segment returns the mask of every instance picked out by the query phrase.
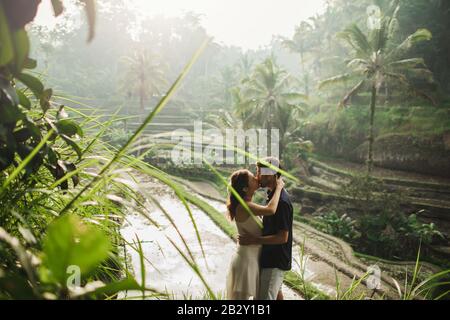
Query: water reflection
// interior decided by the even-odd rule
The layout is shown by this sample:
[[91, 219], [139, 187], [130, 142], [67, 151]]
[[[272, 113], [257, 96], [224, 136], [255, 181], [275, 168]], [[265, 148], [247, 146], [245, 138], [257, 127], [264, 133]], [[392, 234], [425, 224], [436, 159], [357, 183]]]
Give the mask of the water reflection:
[[[140, 239], [146, 259], [145, 272], [147, 285], [160, 291], [172, 294], [174, 298], [182, 299], [187, 298], [203, 298], [206, 291], [204, 286], [198, 277], [186, 263], [167, 238], [169, 238], [185, 251], [184, 246], [175, 229], [159, 209], [153, 208], [150, 214], [152, 219], [158, 222], [160, 229], [153, 225], [146, 219], [138, 214], [130, 214], [121, 232], [127, 242], [132, 242], [136, 240], [136, 236]], [[201, 248], [196, 237], [195, 231], [186, 209], [170, 190], [165, 190], [164, 195], [157, 197], [163, 208], [169, 212], [189, 246], [208, 284], [216, 295], [225, 290], [227, 268], [235, 249], [235, 243], [218, 228], [206, 214], [191, 205], [191, 210], [200, 233], [204, 250], [206, 254], [206, 261], [202, 256]], [[141, 281], [141, 271], [139, 255], [135, 250], [128, 248], [137, 281]], [[208, 200], [209, 204], [221, 211], [225, 210], [224, 204]], [[155, 185], [150, 190], [154, 191]]]

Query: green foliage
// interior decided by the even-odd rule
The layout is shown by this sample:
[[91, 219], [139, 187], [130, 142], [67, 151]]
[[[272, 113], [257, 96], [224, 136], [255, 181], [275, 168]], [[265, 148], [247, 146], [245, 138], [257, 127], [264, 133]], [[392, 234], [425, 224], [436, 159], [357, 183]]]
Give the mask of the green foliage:
[[323, 223], [325, 227], [323, 231], [327, 233], [342, 239], [350, 243], [354, 243], [360, 236], [359, 232], [357, 230], [356, 225], [356, 221], [352, 219], [345, 214], [340, 216], [334, 211], [319, 217], [319, 221]]
[[153, 96], [161, 94], [162, 87], [167, 85], [165, 74], [166, 68], [160, 61], [159, 57], [145, 49], [140, 49], [127, 56], [122, 58], [125, 70], [123, 74], [121, 91], [127, 94], [128, 99], [134, 96], [138, 96], [140, 101], [140, 114], [142, 115], [144, 111], [145, 105]]
[[[99, 268], [101, 263], [110, 255], [111, 245], [109, 238], [100, 230], [96, 227], [82, 223], [76, 216], [67, 215], [51, 224], [43, 241], [43, 252], [35, 251], [27, 252], [18, 239], [8, 234], [4, 229], [0, 227], [0, 251], [9, 250], [1, 244], [7, 244], [12, 250], [7, 258], [15, 255], [26, 272], [25, 273], [17, 266], [13, 265], [5, 266], [3, 262], [0, 266], [0, 299], [64, 299], [68, 298], [79, 299], [103, 298], [113, 296], [124, 290], [145, 290], [136, 283], [134, 279], [128, 277], [120, 280], [112, 280], [107, 285], [91, 277], [87, 277], [90, 272]], [[67, 281], [72, 271], [78, 272], [79, 269], [81, 274], [75, 273], [75, 277], [80, 276], [79, 280], [84, 282], [79, 284]], [[33, 266], [32, 259], [39, 260], [39, 256], [43, 259], [38, 272]], [[28, 240], [35, 238], [29, 233]]]
[[360, 92], [368, 89], [371, 94], [368, 142], [369, 151], [367, 159], [368, 173], [372, 172], [373, 164], [374, 123], [378, 92], [383, 87], [389, 91], [394, 84], [400, 85], [408, 90], [415, 90], [420, 95], [430, 99], [435, 104], [435, 100], [425, 93], [416, 89], [410, 82], [410, 78], [418, 78], [433, 83], [432, 73], [427, 68], [423, 59], [419, 58], [407, 58], [406, 54], [419, 42], [431, 40], [432, 36], [427, 29], [419, 29], [414, 33], [409, 35], [399, 46], [396, 42], [398, 20], [397, 16], [400, 6], [393, 11], [390, 17], [386, 16], [381, 19], [379, 28], [375, 28], [366, 35], [355, 23], [337, 35], [343, 39], [352, 50], [347, 67], [350, 71], [343, 75], [335, 76], [320, 83], [318, 88], [323, 89], [330, 85], [338, 83], [346, 83], [349, 79], [353, 81], [352, 88], [346, 94], [338, 106], [344, 107], [350, 104], [351, 99]]
[[307, 300], [330, 300], [330, 297], [319, 290], [309, 283], [303, 280], [301, 276], [297, 273], [290, 271], [285, 274], [284, 281], [288, 286], [297, 291], [301, 292], [303, 298]]
[[[34, 1], [24, 12], [26, 6], [21, 0], [14, 5], [10, 3], [0, 3], [0, 13], [2, 17], [0, 25], [0, 120], [0, 170], [10, 174], [10, 179], [5, 182], [0, 193], [4, 193], [6, 185], [15, 175], [22, 174], [21, 170], [26, 169], [23, 178], [27, 178], [36, 173], [43, 167], [50, 171], [57, 181], [68, 173], [76, 170], [76, 163], [66, 161], [67, 155], [61, 141], [81, 158], [81, 149], [76, 138], [84, 136], [80, 126], [72, 119], [63, 119], [59, 117], [61, 113], [49, 112], [52, 106], [53, 89], [45, 88], [41, 80], [32, 74], [30, 70], [36, 68], [36, 61], [29, 58], [30, 46], [27, 32], [24, 28], [25, 24], [33, 20], [36, 13], [38, 1]], [[86, 1], [88, 14], [92, 16], [93, 1]], [[54, 1], [53, 6], [60, 8], [54, 12], [60, 12], [61, 5], [60, 1]], [[67, 190], [67, 185], [63, 184], [59, 186]], [[20, 17], [19, 12], [25, 16]], [[35, 108], [38, 104], [40, 109]], [[19, 81], [23, 86], [18, 85]], [[13, 168], [17, 169], [12, 172]]]
[[[314, 142], [315, 151], [322, 155], [345, 159], [351, 161], [355, 161], [355, 151], [363, 147], [366, 142], [368, 124], [366, 120], [369, 116], [367, 108], [360, 105], [340, 111], [332, 106], [324, 106], [317, 112], [311, 112], [305, 120], [303, 132], [306, 137]], [[376, 144], [379, 138], [391, 135], [398, 135], [412, 138], [417, 137], [421, 139], [432, 138], [439, 141], [446, 132], [450, 131], [450, 111], [446, 108], [435, 108], [423, 106], [409, 107], [395, 106], [387, 108], [378, 108], [374, 132]], [[412, 143], [405, 143], [403, 147], [407, 150], [415, 147]], [[422, 150], [427, 146], [420, 146]]]
[[307, 22], [303, 21], [296, 29], [295, 33], [292, 40], [285, 39], [282, 44], [291, 51], [294, 52], [299, 53], [301, 58], [301, 63], [303, 74], [304, 72], [303, 78], [305, 94], [308, 95], [310, 94], [309, 90], [310, 84], [310, 77], [305, 67], [305, 53], [312, 50], [317, 40], [315, 39], [311, 39], [309, 35], [313, 29], [312, 25]]
[[402, 0], [401, 3], [402, 8], [399, 12], [398, 18], [401, 30], [406, 34], [413, 32], [419, 26], [430, 30], [433, 35], [433, 39], [426, 45], [423, 45], [413, 49], [413, 54], [424, 57], [427, 65], [433, 72], [437, 81], [440, 83], [442, 93], [447, 96], [449, 91], [450, 76], [449, 69], [443, 66], [448, 65], [449, 58], [450, 46], [447, 40], [449, 36], [450, 14], [450, 5], [448, 1], [430, 0], [432, 1], [424, 0], [410, 1]]
[[103, 138], [107, 143], [116, 148], [120, 148], [121, 147], [128, 141], [132, 134], [132, 132], [124, 129], [116, 127], [111, 127], [104, 136]]
[[303, 111], [303, 107], [307, 98], [305, 95], [295, 92], [296, 84], [296, 80], [287, 72], [278, 66], [273, 59], [269, 58], [262, 63], [256, 66], [251, 76], [243, 81], [242, 87], [240, 90], [240, 97], [235, 106], [235, 110], [238, 115], [244, 122], [243, 127], [251, 127], [252, 125], [259, 124], [264, 128], [269, 130], [274, 129], [279, 129], [280, 139], [280, 157], [282, 157], [285, 147], [289, 141], [294, 143], [295, 139], [289, 140], [290, 136], [290, 131], [297, 127], [297, 121], [298, 117]]
[[404, 236], [414, 243], [421, 242], [426, 245], [430, 245], [438, 238], [443, 238], [443, 234], [438, 231], [434, 223], [427, 224], [421, 223], [418, 219], [416, 214], [413, 214], [408, 217], [404, 227], [400, 227], [399, 230]]
[[[352, 180], [342, 191], [342, 195], [351, 199], [350, 204], [362, 215], [358, 220], [356, 228], [361, 236], [355, 244], [358, 251], [386, 258], [396, 257], [402, 259], [409, 259], [413, 257], [420, 244], [429, 245], [438, 239], [443, 237], [433, 224], [426, 224], [419, 222], [416, 215], [406, 215], [402, 207], [403, 197], [401, 193], [389, 191], [384, 185], [367, 176], [355, 176]], [[339, 206], [338, 210], [343, 211], [349, 210], [345, 204]]]
[[406, 276], [403, 288], [395, 278], [393, 280], [397, 289], [399, 300], [408, 300], [429, 299], [435, 300], [448, 299], [450, 292], [448, 288], [449, 281], [450, 270], [446, 270], [430, 275], [423, 275], [420, 257], [421, 259], [421, 249], [419, 248], [412, 276], [410, 277]]
[[[164, 97], [139, 128], [130, 135], [116, 152], [100, 139], [113, 120], [100, 124], [95, 116], [88, 116], [77, 110], [69, 109], [79, 117], [69, 117], [63, 106], [56, 110], [52, 89], [46, 89], [42, 82], [30, 72], [24, 73], [17, 66], [36, 68], [36, 63], [27, 60], [29, 49], [24, 41], [25, 31], [18, 35], [18, 41], [12, 41], [14, 51], [12, 57], [7, 44], [11, 37], [3, 18], [1, 24], [0, 54], [2, 63], [0, 70], [1, 87], [0, 106], [1, 113], [0, 142], [2, 166], [0, 197], [0, 251], [2, 258], [0, 265], [0, 299], [99, 299], [116, 297], [120, 291], [139, 290], [145, 298], [150, 290], [144, 284], [139, 285], [129, 276], [118, 254], [122, 239], [118, 229], [125, 213], [122, 206], [127, 205], [137, 212], [145, 210], [137, 191], [132, 189], [134, 177], [124, 178], [118, 170], [113, 170], [116, 165], [126, 169], [133, 168], [160, 178], [158, 172], [136, 165], [141, 163], [139, 159], [130, 157], [125, 153], [160, 110], [164, 107], [201, 53], [207, 42], [198, 50]], [[80, 283], [75, 286], [67, 284], [72, 266], [80, 269]], [[85, 0], [89, 20], [92, 25], [95, 20], [93, 0]], [[93, 138], [91, 130], [86, 135], [83, 128], [101, 128]], [[61, 13], [61, 1], [52, 1], [56, 13]], [[176, 186], [168, 179], [161, 179], [176, 190]], [[87, 173], [86, 168], [100, 170], [96, 173]], [[190, 213], [185, 198], [179, 192], [179, 196], [184, 202]], [[135, 248], [143, 258], [141, 245]], [[69, 188], [69, 179], [73, 180], [73, 188]], [[194, 260], [192, 268], [199, 270]], [[80, 118], [84, 122], [82, 126], [77, 123]], [[163, 295], [151, 294], [156, 298]], [[17, 15], [20, 10], [11, 11]], [[65, 191], [57, 190], [58, 185]], [[93, 36], [92, 27], [89, 38]], [[16, 86], [19, 81], [23, 86]], [[0, 2], [1, 10], [4, 2]], [[77, 186], [80, 181], [82, 187]]]
[[68, 276], [67, 269], [71, 266], [75, 266], [79, 267], [82, 275], [87, 275], [95, 269], [102, 262], [108, 257], [111, 249], [111, 244], [107, 236], [97, 227], [83, 224], [78, 217], [71, 215], [67, 215], [53, 221], [48, 227], [47, 233], [43, 241], [43, 252], [41, 270], [41, 280], [44, 282], [55, 282], [61, 284], [65, 284]]

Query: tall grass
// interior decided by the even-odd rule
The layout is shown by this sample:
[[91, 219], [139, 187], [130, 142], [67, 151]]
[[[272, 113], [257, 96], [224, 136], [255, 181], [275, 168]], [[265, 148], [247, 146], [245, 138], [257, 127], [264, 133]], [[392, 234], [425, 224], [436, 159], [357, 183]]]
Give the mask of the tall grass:
[[[394, 282], [397, 289], [398, 296], [400, 300], [439, 300], [445, 298], [449, 299], [450, 293], [449, 287], [450, 285], [450, 281], [448, 275], [450, 274], [450, 270], [445, 270], [432, 275], [430, 275], [423, 280], [418, 282], [421, 277], [421, 271], [420, 254], [421, 250], [419, 246], [417, 257], [412, 276], [412, 279], [408, 279], [408, 271], [407, 269], [403, 288], [396, 279], [392, 279]], [[434, 291], [438, 289], [443, 289], [443, 292], [436, 295]]]
[[292, 271], [286, 273], [284, 281], [286, 282], [288, 286], [299, 292], [304, 300], [330, 300], [330, 297], [326, 294], [319, 290], [310, 283], [306, 279], [305, 275], [307, 268], [306, 268], [309, 257], [306, 253], [305, 246], [306, 238], [304, 238], [299, 248], [299, 259], [300, 260], [296, 261], [299, 271], [298, 272]]
[[[179, 186], [169, 180], [155, 168], [145, 167], [141, 160], [127, 154], [145, 128], [166, 105], [208, 43], [208, 38], [197, 51], [167, 93], [123, 146], [116, 150], [100, 139], [110, 126], [118, 119], [114, 116], [105, 123], [101, 123], [99, 116], [95, 114], [87, 115], [76, 109], [69, 110], [82, 120], [84, 126], [93, 129], [100, 128], [99, 132], [90, 139], [86, 137], [78, 142], [83, 149], [78, 161], [74, 159], [77, 164], [77, 168], [56, 181], [44, 167], [31, 177], [26, 178], [23, 174], [24, 169], [52, 136], [54, 130], [50, 130], [29, 155], [4, 177], [0, 177], [0, 218], [1, 222], [0, 235], [0, 252], [4, 258], [0, 264], [0, 298], [6, 299], [23, 298], [43, 298], [50, 299], [73, 298], [79, 299], [92, 298], [100, 298], [109, 299], [117, 296], [118, 291], [131, 290], [140, 290], [142, 298], [168, 297], [145, 286], [145, 261], [140, 240], [136, 239], [135, 246], [130, 246], [139, 253], [141, 264], [141, 275], [142, 283], [138, 284], [124, 267], [124, 257], [119, 254], [119, 247], [124, 244], [119, 231], [121, 223], [125, 218], [124, 213], [126, 208], [141, 213], [153, 223], [143, 203], [141, 195], [131, 187], [136, 181], [131, 170], [140, 170], [141, 174], [150, 175], [168, 185], [172, 188], [188, 210], [204, 256], [205, 255], [199, 232], [188, 204]], [[99, 239], [103, 239], [103, 232], [115, 246], [107, 252], [109, 259], [95, 262], [95, 268], [91, 265], [83, 275], [81, 287], [71, 288], [61, 279], [57, 281], [52, 276], [53, 267], [49, 261], [47, 270], [39, 260], [50, 258], [51, 251], [42, 248], [42, 243], [63, 228], [68, 228], [74, 232], [83, 232], [83, 225], [89, 225], [101, 231], [98, 235]], [[179, 252], [203, 281], [210, 297], [216, 297], [204, 279], [187, 243], [183, 241], [188, 256], [172, 242]], [[57, 188], [62, 183], [68, 183], [76, 177], [81, 181], [80, 187], [73, 186], [67, 190], [61, 190]], [[64, 215], [75, 215], [81, 218], [74, 230], [70, 223], [62, 219]], [[87, 261], [94, 258], [87, 252], [77, 254], [77, 261]], [[70, 154], [69, 149], [61, 143], [59, 152], [67, 154], [67, 159], [75, 156]], [[91, 250], [95, 251], [96, 242], [92, 244]], [[89, 235], [83, 235], [81, 239], [86, 240]], [[50, 232], [49, 226], [56, 230]], [[69, 238], [75, 235], [70, 233]]]

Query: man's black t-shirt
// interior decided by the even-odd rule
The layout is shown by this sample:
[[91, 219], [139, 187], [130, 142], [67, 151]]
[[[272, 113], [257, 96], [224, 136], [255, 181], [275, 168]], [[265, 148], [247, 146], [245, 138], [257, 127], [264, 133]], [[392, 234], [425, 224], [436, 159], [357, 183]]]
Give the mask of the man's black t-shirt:
[[[277, 234], [280, 230], [287, 230], [289, 234], [287, 243], [280, 245], [263, 245], [260, 264], [261, 268], [276, 268], [287, 271], [291, 270], [292, 266], [292, 236], [293, 214], [293, 208], [288, 194], [283, 188], [275, 215], [263, 217], [263, 236], [268, 236]], [[272, 198], [274, 191], [268, 194], [269, 197], [268, 202]]]

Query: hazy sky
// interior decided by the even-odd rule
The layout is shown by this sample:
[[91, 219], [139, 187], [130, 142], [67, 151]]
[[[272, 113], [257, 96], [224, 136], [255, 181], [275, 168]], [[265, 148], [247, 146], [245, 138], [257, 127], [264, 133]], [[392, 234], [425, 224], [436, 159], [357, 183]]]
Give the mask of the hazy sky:
[[[167, 16], [174, 16], [190, 11], [203, 14], [202, 24], [207, 30], [218, 42], [222, 42], [227, 45], [234, 45], [249, 49], [254, 49], [269, 44], [273, 35], [292, 36], [297, 25], [302, 21], [322, 11], [324, 7], [325, 0], [166, 0], [162, 1], [156, 0], [130, 0], [130, 5], [134, 5], [148, 14], [163, 14]], [[38, 22], [51, 20], [48, 7], [49, 0], [44, 0], [39, 13]]]

